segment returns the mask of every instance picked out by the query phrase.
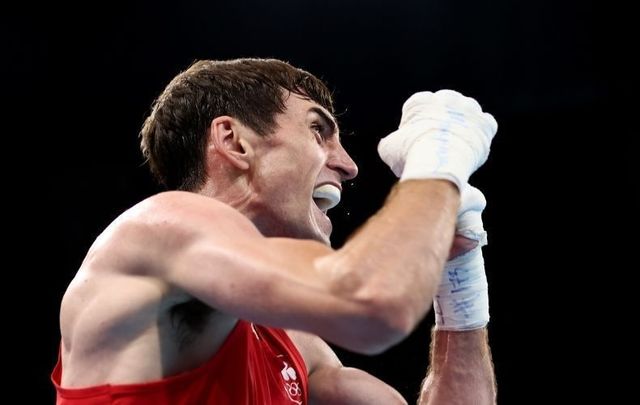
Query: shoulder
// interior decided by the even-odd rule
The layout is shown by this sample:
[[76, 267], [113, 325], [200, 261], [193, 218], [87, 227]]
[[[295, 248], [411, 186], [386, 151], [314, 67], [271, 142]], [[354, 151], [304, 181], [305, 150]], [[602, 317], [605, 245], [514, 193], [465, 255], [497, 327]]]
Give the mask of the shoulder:
[[144, 200], [123, 214], [123, 220], [157, 227], [190, 230], [208, 230], [212, 227], [220, 228], [229, 227], [239, 227], [248, 232], [259, 233], [255, 227], [247, 217], [234, 208], [217, 199], [190, 192], [178, 191], [170, 191], [154, 195]]
[[154, 195], [142, 201], [123, 213], [112, 225], [115, 231], [122, 231], [139, 228], [146, 231], [146, 235], [164, 238], [175, 233], [179, 235], [188, 236], [192, 233], [198, 233], [216, 228], [227, 228], [238, 227], [250, 232], [259, 232], [247, 217], [234, 208], [214, 198], [201, 195], [195, 193], [180, 191], [171, 191]]
[[[259, 232], [248, 218], [232, 207], [216, 199], [188, 192], [171, 191], [154, 195], [140, 202], [124, 212], [109, 225], [98, 237], [89, 250], [84, 264], [109, 263], [106, 267], [119, 272], [157, 270], [167, 263], [167, 258], [188, 247], [196, 241], [229, 235], [260, 236]], [[119, 265], [113, 266], [116, 261]]]
[[180, 191], [169, 191], [154, 195], [142, 201], [131, 208], [121, 215], [121, 220], [126, 221], [136, 221], [146, 223], [172, 223], [185, 224], [185, 221], [196, 220], [200, 221], [224, 218], [229, 218], [250, 223], [247, 218], [234, 208], [214, 198], [190, 192]]

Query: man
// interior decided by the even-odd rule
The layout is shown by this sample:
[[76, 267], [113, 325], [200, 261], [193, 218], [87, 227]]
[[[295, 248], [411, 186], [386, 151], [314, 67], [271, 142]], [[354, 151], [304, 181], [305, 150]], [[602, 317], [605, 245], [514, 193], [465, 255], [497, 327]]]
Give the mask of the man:
[[407, 403], [395, 390], [364, 371], [343, 367], [324, 340], [357, 352], [372, 354], [381, 352], [405, 338], [423, 318], [435, 297], [437, 322], [430, 369], [420, 400], [423, 404], [493, 403], [495, 396], [492, 367], [484, 328], [489, 319], [485, 277], [480, 247], [484, 242], [480, 214], [485, 204], [481, 193], [467, 185], [468, 177], [486, 160], [497, 125], [474, 101], [452, 91], [417, 93], [405, 103], [400, 128], [380, 142], [380, 155], [401, 179], [386, 203], [339, 251], [328, 246], [332, 226], [326, 212], [340, 201], [341, 183], [357, 176], [357, 167], [341, 145], [329, 90], [313, 75], [276, 60], [243, 59], [225, 62], [199, 61], [175, 78], [157, 100], [141, 132], [142, 149], [154, 174], [170, 191], [150, 197], [123, 213], [96, 239], [64, 297], [61, 308], [61, 358], [53, 374], [59, 404], [205, 404], [384, 404]]

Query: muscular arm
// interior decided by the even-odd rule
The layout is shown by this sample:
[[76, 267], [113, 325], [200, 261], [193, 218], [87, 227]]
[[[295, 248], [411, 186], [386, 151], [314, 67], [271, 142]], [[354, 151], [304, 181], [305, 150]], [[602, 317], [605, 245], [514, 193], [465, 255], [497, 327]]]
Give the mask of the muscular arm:
[[309, 331], [348, 349], [365, 353], [379, 352], [403, 339], [423, 317], [429, 308], [452, 242], [459, 197], [457, 189], [446, 180], [405, 181], [396, 187], [383, 208], [362, 227], [341, 249], [335, 251], [317, 242], [263, 237], [246, 218], [229, 207], [210, 199], [187, 193], [165, 193], [149, 203], [148, 213], [155, 213], [150, 221], [154, 234], [163, 235], [157, 255], [150, 259], [169, 284], [228, 314], [260, 323]]
[[419, 405], [435, 405], [439, 404], [458, 405], [474, 404], [481, 405], [490, 405], [496, 403], [496, 390], [494, 374], [490, 351], [487, 341], [487, 332], [485, 328], [469, 331], [448, 331], [434, 330], [432, 338], [431, 364], [429, 372], [424, 382], [419, 401]]

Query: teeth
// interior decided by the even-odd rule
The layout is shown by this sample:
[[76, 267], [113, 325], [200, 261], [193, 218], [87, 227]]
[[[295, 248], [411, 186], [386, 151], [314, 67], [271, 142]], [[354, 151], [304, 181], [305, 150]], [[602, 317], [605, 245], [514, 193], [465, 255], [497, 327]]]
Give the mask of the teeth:
[[326, 184], [316, 188], [313, 193], [313, 198], [315, 202], [322, 211], [326, 211], [336, 206], [340, 201], [341, 195], [341, 191], [335, 186], [330, 184]]

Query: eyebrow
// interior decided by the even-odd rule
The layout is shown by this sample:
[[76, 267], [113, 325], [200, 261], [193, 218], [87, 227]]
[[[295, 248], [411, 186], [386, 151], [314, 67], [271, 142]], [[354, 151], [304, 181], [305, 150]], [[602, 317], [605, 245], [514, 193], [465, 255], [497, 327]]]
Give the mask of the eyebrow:
[[323, 121], [325, 121], [326, 125], [328, 125], [330, 129], [332, 134], [336, 133], [337, 127], [338, 127], [336, 122], [334, 118], [322, 109], [318, 107], [311, 107], [308, 111], [313, 112], [319, 115]]

